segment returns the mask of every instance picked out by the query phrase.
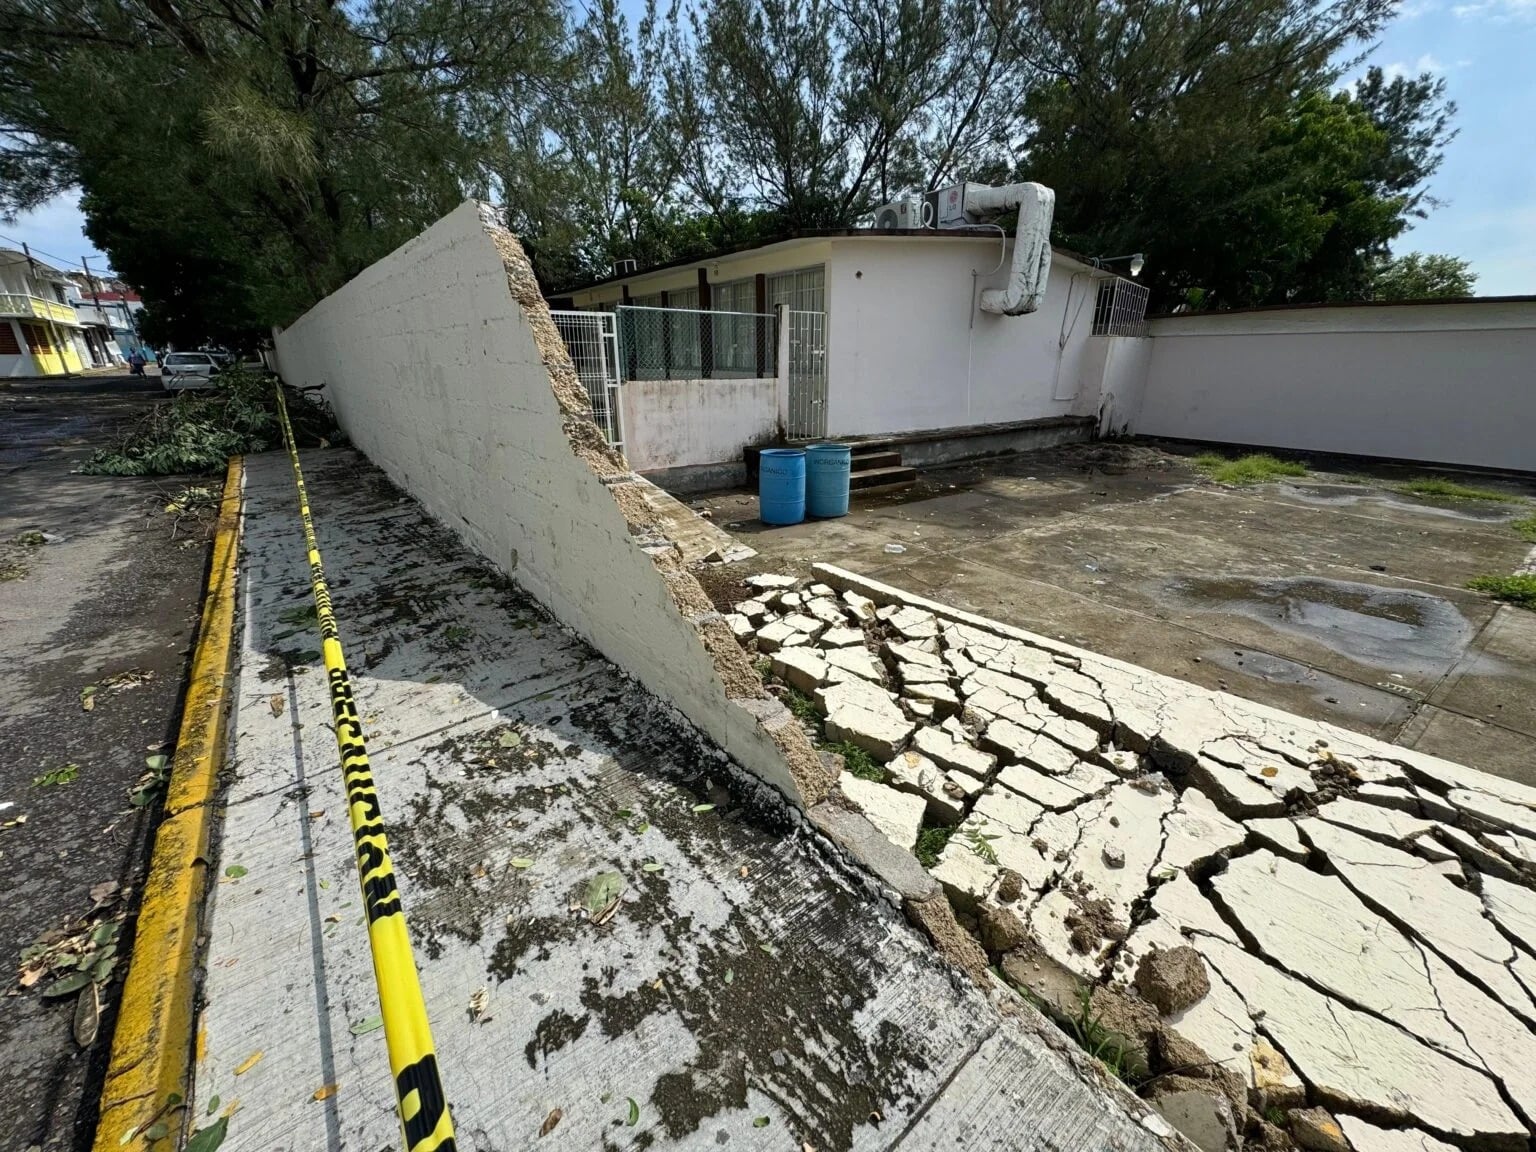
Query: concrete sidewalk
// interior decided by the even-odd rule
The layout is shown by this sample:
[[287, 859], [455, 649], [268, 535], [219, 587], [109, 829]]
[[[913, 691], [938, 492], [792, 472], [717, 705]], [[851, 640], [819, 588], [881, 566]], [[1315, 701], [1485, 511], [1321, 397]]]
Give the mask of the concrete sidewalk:
[[[308, 454], [307, 480], [461, 1148], [762, 1148], [767, 1149], [1162, 1148], [1160, 1119], [1139, 1124], [1046, 1026], [1002, 1015], [861, 877], [842, 868], [820, 841], [659, 704], [462, 548], [355, 452]], [[281, 454], [248, 459], [241, 639], [226, 809], [211, 916], [193, 1117], [234, 1110], [224, 1149], [394, 1148], [400, 1139], [358, 891], [291, 472]], [[594, 877], [616, 871], [623, 889], [615, 915], [596, 924], [581, 906]]]

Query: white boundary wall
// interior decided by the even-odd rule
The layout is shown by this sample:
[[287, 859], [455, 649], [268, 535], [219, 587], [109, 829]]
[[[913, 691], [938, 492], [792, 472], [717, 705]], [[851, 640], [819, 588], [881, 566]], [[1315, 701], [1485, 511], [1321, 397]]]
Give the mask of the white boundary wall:
[[1536, 471], [1536, 300], [1483, 302], [1295, 309], [1169, 317], [1153, 321], [1144, 395], [1130, 422], [1137, 434]]
[[778, 379], [710, 379], [625, 381], [620, 388], [625, 456], [632, 468], [641, 471], [722, 463], [740, 463], [744, 447], [771, 442], [778, 433]]
[[824, 798], [832, 779], [783, 705], [767, 693], [745, 654], [683, 563], [650, 501], [670, 499], [628, 471], [604, 441], [519, 244], [472, 200], [354, 278], [277, 336], [279, 367], [285, 382], [300, 387], [323, 382], [339, 421], [356, 445], [414, 497], [609, 659], [693, 721], [742, 766], [795, 801], [810, 807]]

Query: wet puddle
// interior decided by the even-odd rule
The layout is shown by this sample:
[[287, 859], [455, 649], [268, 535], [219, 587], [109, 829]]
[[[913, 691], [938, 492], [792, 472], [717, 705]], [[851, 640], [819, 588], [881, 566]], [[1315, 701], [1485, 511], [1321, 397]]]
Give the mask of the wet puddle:
[[1439, 674], [1451, 665], [1474, 635], [1473, 626], [1450, 601], [1434, 595], [1367, 584], [1312, 578], [1272, 579], [1188, 577], [1168, 583], [1163, 590], [1199, 610], [1231, 612], [1257, 620], [1282, 633], [1317, 642], [1360, 663], [1409, 675]]
[[1309, 504], [1329, 506], [1346, 506], [1362, 503], [1378, 503], [1433, 515], [1480, 522], [1500, 522], [1513, 518], [1519, 505], [1474, 501], [1455, 501], [1403, 495], [1361, 485], [1295, 484], [1282, 483], [1277, 487], [1285, 495]]

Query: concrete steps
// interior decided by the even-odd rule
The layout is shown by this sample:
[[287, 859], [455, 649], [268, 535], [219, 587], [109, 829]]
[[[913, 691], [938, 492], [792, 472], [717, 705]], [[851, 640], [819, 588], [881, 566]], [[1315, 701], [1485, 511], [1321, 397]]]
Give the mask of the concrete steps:
[[853, 454], [851, 461], [850, 491], [863, 495], [870, 495], [901, 491], [911, 487], [915, 482], [917, 473], [914, 468], [902, 466], [900, 450], [880, 450]]

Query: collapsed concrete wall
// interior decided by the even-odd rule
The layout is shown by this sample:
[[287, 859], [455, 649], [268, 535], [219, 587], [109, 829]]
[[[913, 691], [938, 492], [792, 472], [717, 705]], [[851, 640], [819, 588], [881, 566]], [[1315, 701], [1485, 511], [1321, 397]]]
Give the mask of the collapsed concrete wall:
[[675, 706], [748, 771], [804, 807], [826, 796], [832, 779], [781, 702], [767, 694], [749, 660], [685, 564], [673, 536], [678, 511], [659, 507], [673, 502], [637, 476], [605, 442], [517, 238], [497, 224], [490, 209], [471, 200], [322, 301], [276, 338], [284, 381], [298, 387], [320, 384], [352, 441], [437, 517], [542, 602], [554, 615], [656, 695]]

